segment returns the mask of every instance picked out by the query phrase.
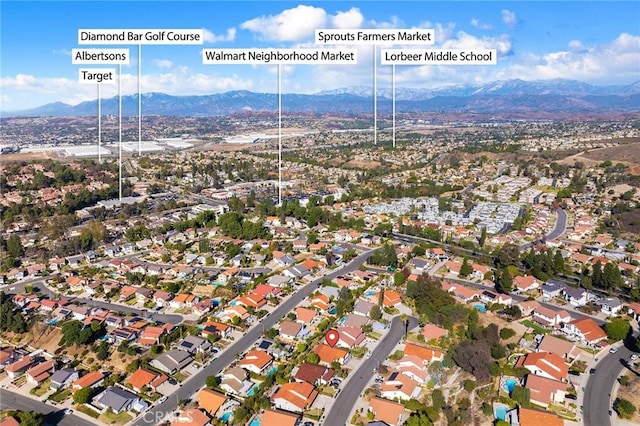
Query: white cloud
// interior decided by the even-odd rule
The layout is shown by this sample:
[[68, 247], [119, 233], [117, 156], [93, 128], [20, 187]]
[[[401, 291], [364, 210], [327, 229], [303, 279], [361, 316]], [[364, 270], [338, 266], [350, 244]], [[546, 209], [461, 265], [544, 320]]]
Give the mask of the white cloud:
[[597, 84], [618, 84], [622, 82], [637, 81], [639, 76], [638, 67], [640, 60], [640, 36], [636, 36], [626, 33], [622, 33], [613, 41], [604, 45], [585, 46], [580, 43], [569, 43], [570, 50], [552, 52], [542, 55], [529, 54], [522, 58], [517, 63], [507, 67], [504, 71], [505, 78], [540, 79], [569, 78]]
[[246, 21], [240, 25], [242, 29], [246, 29], [258, 34], [262, 39], [272, 41], [297, 41], [314, 35], [316, 28], [325, 28], [327, 20], [327, 14], [324, 9], [311, 6], [300, 5], [294, 8], [285, 10], [277, 15], [263, 16]]
[[334, 28], [341, 29], [350, 29], [361, 28], [364, 21], [364, 18], [362, 14], [359, 9], [354, 7], [347, 11], [343, 12], [337, 12], [335, 16], [332, 17], [332, 24]]
[[169, 60], [165, 59], [154, 59], [152, 62], [153, 64], [162, 69], [172, 68], [173, 66], [173, 62]]
[[519, 20], [514, 12], [506, 9], [501, 10], [501, 15], [503, 23], [509, 27], [513, 28], [517, 24]]
[[471, 25], [476, 28], [482, 30], [488, 30], [493, 29], [493, 26], [489, 24], [483, 23], [477, 19], [475, 18], [473, 18], [470, 22]]
[[227, 42], [234, 41], [236, 34], [236, 28], [232, 27], [226, 30], [225, 34], [217, 35], [207, 29], [203, 29], [204, 37], [203, 36], [204, 42], [210, 43]]

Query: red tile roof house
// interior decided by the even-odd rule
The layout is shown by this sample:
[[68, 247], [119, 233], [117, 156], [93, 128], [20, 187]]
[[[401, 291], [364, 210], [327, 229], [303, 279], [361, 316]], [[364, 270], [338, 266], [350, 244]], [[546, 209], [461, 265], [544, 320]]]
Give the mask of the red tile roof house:
[[140, 368], [130, 376], [124, 383], [130, 385], [133, 390], [137, 392], [142, 392], [143, 388], [148, 387], [154, 389], [163, 383], [168, 379], [166, 375], [162, 373], [158, 373], [142, 368]]
[[304, 363], [299, 366], [294, 374], [293, 374], [296, 381], [309, 383], [315, 386], [326, 384], [334, 377], [335, 371], [331, 368], [315, 364]]
[[291, 320], [286, 320], [279, 324], [280, 338], [291, 341], [295, 341], [298, 337], [300, 333], [303, 329], [304, 325], [298, 322], [290, 321]]
[[531, 275], [525, 276], [516, 276], [513, 280], [516, 291], [521, 292], [526, 292], [534, 290], [540, 287], [541, 283], [535, 277]]
[[388, 426], [396, 426], [403, 423], [402, 419], [405, 408], [403, 404], [376, 397], [372, 397], [369, 401], [369, 408], [374, 414], [374, 420], [385, 422]]
[[35, 385], [38, 385], [43, 382], [47, 379], [55, 372], [56, 363], [53, 359], [48, 361], [44, 361], [30, 368], [26, 372], [27, 383], [28, 382]]
[[336, 345], [343, 347], [350, 348], [356, 347], [362, 345], [366, 338], [366, 334], [359, 328], [346, 326], [344, 327], [339, 327], [337, 330], [339, 335], [339, 339]]
[[34, 363], [34, 359], [30, 356], [26, 356], [8, 365], [5, 369], [9, 378], [14, 379], [24, 374], [27, 369], [31, 367]]
[[380, 386], [381, 394], [380, 394], [383, 398], [394, 399], [398, 398], [399, 399], [408, 400], [413, 398], [417, 398], [422, 390], [418, 382], [414, 381], [410, 375], [402, 374], [399, 372], [393, 372], [385, 382]]
[[533, 310], [533, 320], [547, 327], [558, 328], [562, 325], [561, 324], [570, 322], [572, 318], [569, 313], [564, 310], [557, 310], [543, 306], [540, 306]]
[[240, 360], [239, 365], [243, 369], [251, 371], [257, 374], [261, 374], [265, 372], [271, 365], [273, 361], [273, 357], [266, 352], [259, 350], [252, 350], [245, 355], [245, 357]]
[[324, 344], [320, 344], [314, 348], [314, 352], [319, 355], [320, 359], [320, 363], [324, 365], [331, 365], [331, 363], [336, 361], [342, 364], [346, 364], [350, 360], [350, 356], [349, 352], [343, 349], [337, 348], [333, 348]]
[[91, 387], [94, 388], [100, 385], [105, 377], [104, 373], [97, 371], [87, 373], [87, 374], [79, 378], [79, 379], [72, 383], [72, 392], [75, 392], [76, 390], [83, 389], [87, 387]]
[[541, 352], [539, 353], [531, 353], [520, 357], [516, 364], [516, 368], [521, 367], [527, 368], [531, 373], [551, 379], [559, 381], [565, 381], [568, 373], [568, 366], [560, 356], [553, 353]]
[[546, 407], [550, 404], [562, 404], [565, 400], [566, 391], [570, 385], [566, 382], [562, 382], [533, 374], [528, 374], [525, 378], [525, 383], [524, 387], [530, 390], [530, 400], [534, 403]]
[[583, 319], [575, 320], [563, 325], [562, 330], [565, 334], [578, 338], [583, 342], [592, 346], [596, 344], [607, 337], [603, 329], [598, 326], [592, 318], [585, 318]]
[[302, 412], [311, 406], [318, 395], [318, 393], [314, 386], [306, 382], [292, 382], [284, 384], [273, 396], [272, 400], [276, 408], [294, 412]]
[[425, 324], [422, 333], [423, 337], [427, 340], [435, 339], [439, 339], [448, 335], [448, 330], [445, 329], [432, 324]]

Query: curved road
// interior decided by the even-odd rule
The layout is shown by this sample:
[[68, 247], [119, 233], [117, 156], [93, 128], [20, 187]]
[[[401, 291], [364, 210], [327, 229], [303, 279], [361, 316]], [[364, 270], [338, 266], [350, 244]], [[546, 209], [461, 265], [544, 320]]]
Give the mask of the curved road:
[[[544, 236], [544, 240], [552, 240], [557, 238], [561, 236], [566, 231], [567, 219], [567, 214], [561, 207], [556, 210], [557, 214], [557, 218], [554, 229], [548, 234]], [[533, 246], [537, 241], [533, 241], [519, 246], [520, 251], [523, 251]]]
[[[335, 401], [322, 424], [329, 426], [338, 425], [345, 425], [349, 423], [349, 416], [356, 402], [378, 368], [380, 363], [386, 359], [396, 345], [405, 336], [405, 325], [399, 316], [393, 318], [390, 328], [387, 334], [374, 350], [370, 358], [366, 359], [356, 371], [351, 373], [351, 376], [346, 383], [339, 396]], [[410, 315], [408, 318], [408, 331], [418, 326], [418, 320]]]
[[273, 312], [265, 317], [250, 329], [238, 340], [229, 346], [213, 361], [197, 372], [164, 402], [153, 407], [134, 420], [133, 425], [154, 425], [162, 423], [177, 407], [179, 401], [188, 399], [203, 386], [208, 376], [220, 374], [223, 370], [235, 360], [235, 355], [243, 352], [250, 348], [263, 334], [263, 330], [267, 330], [274, 326], [280, 319], [285, 317], [292, 309], [317, 289], [323, 279], [332, 279], [338, 276], [355, 270], [368, 259], [375, 250], [371, 250], [358, 256], [347, 265], [334, 271], [327, 275], [315, 280], [301, 288], [286, 300], [279, 304]]
[[26, 396], [4, 389], [2, 389], [0, 399], [0, 410], [7, 410], [35, 411], [46, 415], [45, 420], [45, 425], [78, 426], [94, 426], [94, 423], [74, 414], [69, 415], [65, 415], [63, 410]]
[[622, 345], [614, 355], [610, 353], [600, 360], [596, 367], [596, 373], [590, 376], [586, 385], [583, 402], [583, 421], [585, 426], [611, 426], [611, 418], [608, 411], [612, 409], [613, 400], [610, 396], [618, 377], [634, 352]]
[[[87, 298], [62, 296], [48, 288], [44, 283], [53, 276], [46, 277], [39, 277], [22, 282], [13, 284], [2, 289], [8, 294], [15, 294], [20, 292], [25, 293], [24, 287], [27, 285], [32, 285], [40, 290], [40, 294], [46, 294], [49, 298], [63, 297], [71, 301], [76, 301], [87, 306], [96, 307], [109, 310], [116, 312], [133, 312], [143, 317], [147, 317], [151, 316], [153, 320], [176, 325], [183, 321], [183, 316], [176, 314], [169, 314], [151, 313], [125, 305], [110, 303]], [[15, 290], [7, 290], [12, 287]]]

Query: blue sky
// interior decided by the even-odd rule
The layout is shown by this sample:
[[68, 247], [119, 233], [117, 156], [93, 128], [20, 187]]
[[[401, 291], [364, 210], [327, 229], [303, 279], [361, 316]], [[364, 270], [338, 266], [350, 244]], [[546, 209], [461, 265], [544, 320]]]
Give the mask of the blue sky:
[[[471, 84], [518, 78], [525, 80], [569, 78], [596, 84], [627, 84], [640, 80], [640, 1], [612, 2], [449, 2], [445, 1], [411, 2], [380, 1], [358, 2], [201, 1], [195, 2], [149, 1], [145, 2], [7, 1], [0, 2], [0, 110], [13, 111], [58, 101], [74, 104], [96, 98], [96, 87], [77, 83], [78, 65], [71, 65], [70, 50], [77, 47], [77, 29], [82, 28], [205, 28], [206, 40], [203, 46], [142, 46], [142, 92], [161, 92], [177, 95], [209, 94], [235, 90], [274, 92], [278, 89], [274, 65], [202, 65], [201, 48], [314, 47], [314, 29], [319, 28], [435, 28], [436, 48], [495, 48], [498, 52], [498, 66], [415, 66], [397, 67], [396, 82], [397, 87], [429, 88], [455, 84]], [[283, 66], [283, 92], [310, 93], [352, 85], [373, 86], [372, 47], [358, 46], [358, 65]], [[123, 94], [137, 93], [137, 46], [130, 46], [132, 63], [123, 67]], [[391, 67], [378, 65], [378, 88], [390, 87]], [[103, 97], [116, 95], [116, 86], [102, 86]]]

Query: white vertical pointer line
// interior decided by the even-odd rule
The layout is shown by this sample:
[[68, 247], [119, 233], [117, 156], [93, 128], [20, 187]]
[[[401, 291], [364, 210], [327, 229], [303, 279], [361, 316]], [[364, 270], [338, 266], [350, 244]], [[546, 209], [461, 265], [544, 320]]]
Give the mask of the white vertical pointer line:
[[97, 90], [98, 112], [98, 160], [100, 164], [101, 162], [101, 85], [99, 82], [97, 85]]
[[396, 146], [396, 101], [395, 97], [396, 93], [395, 86], [395, 70], [396, 72], [395, 64], [392, 64], [392, 117], [393, 131], [392, 129], [393, 148], [397, 147]]
[[142, 155], [141, 154], [141, 44], [138, 44], [138, 156]]
[[118, 81], [118, 100], [119, 122], [119, 183], [119, 200], [122, 200], [122, 106], [121, 83], [121, 74], [122, 66], [123, 65], [119, 64]]
[[278, 205], [281, 206], [282, 204], [282, 106], [281, 73], [281, 65], [282, 64], [278, 63], [278, 126], [278, 171], [279, 169], [278, 176]]
[[373, 76], [374, 82], [373, 80], [374, 87], [373, 91], [374, 109], [374, 145], [377, 145], [377, 87], [377, 51], [376, 46], [377, 45], [373, 44], [373, 54], [374, 52], [373, 59], [374, 64], [373, 72]]

